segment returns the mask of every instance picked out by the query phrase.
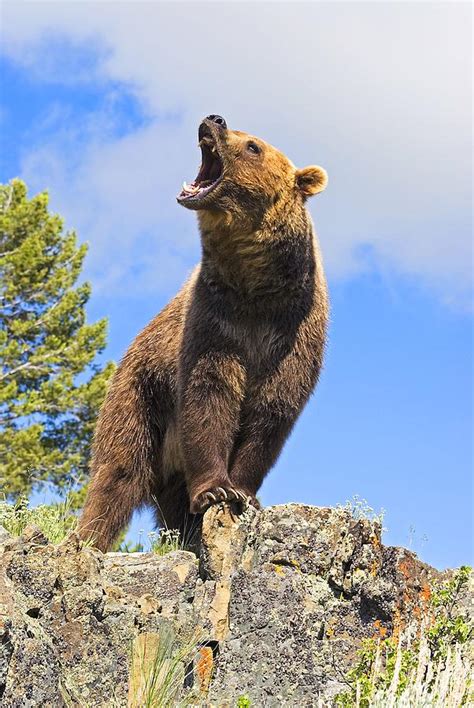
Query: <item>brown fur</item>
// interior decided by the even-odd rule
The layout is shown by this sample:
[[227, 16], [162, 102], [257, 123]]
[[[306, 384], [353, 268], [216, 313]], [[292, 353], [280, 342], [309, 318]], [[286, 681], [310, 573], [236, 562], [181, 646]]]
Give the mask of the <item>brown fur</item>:
[[[223, 180], [197, 205], [202, 245], [202, 261], [179, 293], [135, 339], [116, 372], [98, 419], [93, 452], [92, 478], [79, 530], [83, 538], [93, 538], [97, 546], [107, 550], [128, 521], [134, 509], [144, 504], [156, 506], [157, 522], [181, 529], [214, 501], [249, 498], [252, 503], [266, 473], [271, 468], [317, 381], [322, 362], [328, 312], [327, 293], [320, 254], [311, 219], [304, 205], [305, 199], [326, 187], [326, 173], [319, 167], [298, 170], [281, 152], [257, 138], [204, 121], [216, 144], [223, 163]], [[249, 140], [255, 141], [262, 151], [256, 155], [247, 150]]]

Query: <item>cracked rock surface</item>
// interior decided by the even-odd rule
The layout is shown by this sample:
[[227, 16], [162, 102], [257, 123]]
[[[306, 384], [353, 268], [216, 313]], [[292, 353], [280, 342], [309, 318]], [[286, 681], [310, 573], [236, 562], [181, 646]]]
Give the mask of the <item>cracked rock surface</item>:
[[201, 706], [235, 706], [239, 696], [246, 694], [255, 706], [314, 706], [320, 697], [330, 704], [333, 696], [345, 688], [343, 679], [363, 638], [396, 635], [428, 612], [431, 581], [442, 576], [405, 549], [382, 546], [379, 523], [354, 519], [347, 510], [288, 504], [234, 516], [226, 505], [213, 506], [204, 516], [200, 557], [188, 551], [176, 551], [160, 557], [151, 553], [107, 553], [82, 546], [74, 533], [60, 545], [50, 545], [38, 529], [30, 526], [21, 538], [0, 535], [0, 705], [10, 708], [45, 706], [130, 706], [129, 680], [133, 647], [141, 635], [158, 637], [165, 626], [171, 627], [176, 637], [190, 637], [195, 632], [214, 647], [214, 660], [206, 665], [209, 676], [194, 686], [194, 692], [201, 690]]

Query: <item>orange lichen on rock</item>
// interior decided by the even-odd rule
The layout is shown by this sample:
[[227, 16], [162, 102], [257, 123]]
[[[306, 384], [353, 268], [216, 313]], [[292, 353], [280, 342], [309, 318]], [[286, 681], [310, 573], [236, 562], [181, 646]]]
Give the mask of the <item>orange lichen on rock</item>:
[[421, 599], [426, 603], [426, 604], [430, 602], [431, 596], [432, 595], [430, 586], [426, 583], [422, 588], [420, 594]]
[[402, 615], [399, 608], [395, 608], [393, 615], [393, 626], [392, 637], [395, 642], [398, 642], [400, 635], [404, 629], [406, 625], [402, 618]]
[[388, 633], [388, 629], [382, 625], [381, 621], [382, 620], [378, 619], [373, 623], [376, 630], [372, 638], [375, 639], [384, 639], [386, 638]]
[[381, 546], [381, 540], [378, 534], [374, 533], [372, 533], [370, 537], [370, 541], [376, 550], [378, 550]]
[[213, 649], [209, 646], [204, 646], [199, 649], [195, 665], [195, 670], [198, 686], [198, 690], [202, 693], [207, 694], [212, 676], [214, 666]]

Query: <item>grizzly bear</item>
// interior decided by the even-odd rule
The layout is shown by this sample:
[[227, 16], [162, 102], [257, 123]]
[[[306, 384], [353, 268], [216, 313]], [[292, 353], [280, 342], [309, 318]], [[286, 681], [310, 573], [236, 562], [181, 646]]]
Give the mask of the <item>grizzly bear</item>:
[[249, 503], [258, 506], [256, 494], [316, 384], [322, 364], [328, 315], [328, 299], [320, 252], [310, 215], [305, 206], [306, 199], [326, 188], [327, 172], [315, 165], [298, 170], [284, 154], [260, 139], [243, 132], [230, 130], [222, 117], [213, 114], [202, 121], [198, 134], [203, 159], [197, 178], [176, 197], [180, 205], [198, 212], [202, 249], [202, 261], [176, 296], [133, 341], [114, 375], [96, 426], [91, 467], [92, 478], [79, 528], [80, 535], [104, 551], [110, 547], [137, 507], [148, 504], [156, 509], [157, 523], [181, 530], [214, 503], [229, 502], [236, 508]]

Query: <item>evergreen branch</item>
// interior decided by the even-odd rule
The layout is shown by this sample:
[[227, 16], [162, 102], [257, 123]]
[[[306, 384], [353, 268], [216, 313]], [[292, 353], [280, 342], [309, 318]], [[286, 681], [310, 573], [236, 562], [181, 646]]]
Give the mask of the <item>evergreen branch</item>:
[[[38, 365], [31, 362], [25, 362], [15, 368], [1, 374], [0, 375], [0, 381], [4, 380], [7, 378], [12, 376], [20, 371], [27, 369], [34, 370], [40, 370], [44, 368], [44, 365]], [[53, 356], [53, 352], [49, 355], [45, 355], [46, 358]]]
[[14, 190], [14, 184], [10, 184], [5, 191], [6, 193], [6, 198], [5, 202], [2, 206], [2, 207], [1, 211], [5, 213], [9, 210], [13, 200]]

